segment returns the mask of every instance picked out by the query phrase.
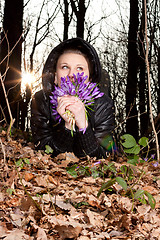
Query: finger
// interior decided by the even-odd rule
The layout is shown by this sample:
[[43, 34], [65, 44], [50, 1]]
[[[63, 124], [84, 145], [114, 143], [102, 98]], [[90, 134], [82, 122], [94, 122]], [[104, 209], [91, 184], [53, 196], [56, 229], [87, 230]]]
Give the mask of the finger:
[[62, 97], [60, 98], [59, 98], [57, 102], [58, 102], [59, 106], [60, 104], [63, 105], [65, 105], [63, 104], [67, 105], [75, 103], [75, 99], [71, 98], [73, 99], [66, 97]]

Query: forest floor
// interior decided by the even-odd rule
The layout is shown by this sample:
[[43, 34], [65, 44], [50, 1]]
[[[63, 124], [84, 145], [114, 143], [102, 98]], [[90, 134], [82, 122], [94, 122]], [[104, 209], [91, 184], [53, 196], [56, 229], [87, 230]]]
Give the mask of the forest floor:
[[[92, 167], [98, 164], [107, 164], [111, 162], [111, 158], [96, 160], [97, 159], [87, 157], [81, 160], [77, 158], [71, 153], [65, 153], [53, 158], [48, 154], [43, 151], [35, 151], [32, 144], [28, 142], [19, 134], [15, 135], [9, 140], [6, 139], [6, 133], [3, 129], [0, 133], [0, 234], [0, 239], [7, 240], [37, 240], [70, 239], [85, 240], [108, 239], [143, 240], [147, 239], [152, 240], [160, 240], [160, 166], [154, 167], [151, 163], [147, 163], [144, 168], [145, 174], [140, 177], [139, 169], [143, 168], [141, 165], [134, 167], [134, 175], [138, 180], [134, 187], [142, 189], [150, 193], [156, 201], [155, 207], [151, 208], [146, 195], [143, 200], [147, 203], [142, 203], [138, 200], [133, 201], [129, 196], [127, 197], [122, 188], [118, 183], [114, 183], [111, 189], [103, 191], [99, 197], [96, 197], [104, 181], [109, 180], [110, 173], [106, 173], [103, 177], [90, 176], [89, 174]], [[80, 174], [76, 177], [69, 174], [66, 168], [71, 167], [75, 164], [78, 164], [77, 173], [80, 166], [87, 166], [88, 176]], [[126, 159], [122, 156], [117, 158], [114, 163], [116, 168], [120, 169], [122, 165], [126, 165]]]

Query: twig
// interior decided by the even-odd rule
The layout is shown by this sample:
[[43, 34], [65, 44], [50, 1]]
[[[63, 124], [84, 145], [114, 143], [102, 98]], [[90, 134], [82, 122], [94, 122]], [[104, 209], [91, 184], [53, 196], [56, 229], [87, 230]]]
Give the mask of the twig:
[[[129, 119], [137, 117], [138, 115], [136, 115], [130, 116], [130, 113], [133, 107], [134, 107], [135, 101], [135, 99], [133, 104], [131, 104], [128, 114], [124, 120], [117, 125], [117, 128], [116, 126], [114, 130], [118, 129], [121, 125], [122, 127], [122, 123], [123, 124]], [[142, 114], [146, 114], [146, 112], [144, 112], [139, 115], [139, 116], [144, 115]]]
[[[7, 55], [5, 56], [7, 57], [4, 57], [2, 61], [1, 60], [0, 65], [7, 59], [5, 58], [10, 58], [9, 57], [12, 53], [15, 48], [21, 39], [22, 38], [22, 34], [17, 41], [16, 43], [11, 50], [9, 50]], [[4, 31], [3, 29], [3, 31], [5, 35], [4, 39], [5, 38], [6, 38], [7, 44], [8, 45], [9, 45], [7, 37], [7, 35]]]
[[4, 158], [3, 165], [3, 170], [7, 172], [8, 174], [8, 165], [6, 163], [6, 156], [5, 147], [0, 137], [0, 142], [3, 154]]
[[1, 139], [0, 137], [0, 141], [2, 149], [2, 150], [4, 157], [4, 165], [6, 162], [6, 158], [5, 149]]
[[150, 118], [153, 130], [155, 137], [156, 143], [157, 157], [157, 161], [160, 162], [159, 147], [157, 132], [156, 131], [154, 122], [153, 117], [152, 107], [151, 100], [152, 102], [151, 95], [151, 88], [150, 84], [151, 86], [150, 75], [150, 70], [148, 58], [149, 45], [148, 41], [147, 32], [147, 13], [146, 0], [144, 0], [144, 4], [145, 18], [145, 33], [146, 47], [145, 60], [147, 69], [148, 83], [148, 88], [149, 100], [150, 114]]
[[14, 123], [15, 119], [13, 119], [10, 107], [6, 92], [4, 84], [2, 79], [1, 72], [0, 74], [0, 78], [3, 90], [5, 97], [5, 98], [7, 105], [8, 110], [10, 117], [10, 124], [7, 130], [7, 138], [9, 135], [9, 133]]
[[[10, 122], [9, 126], [7, 130], [7, 139], [9, 138], [9, 134], [12, 127], [14, 123], [15, 119], [13, 119], [12, 115], [11, 110], [7, 96], [5, 87], [4, 82], [2, 78], [1, 72], [0, 74], [0, 79], [2, 86], [5, 98], [7, 105], [8, 110], [10, 118]], [[6, 33], [4, 32], [8, 47], [8, 53], [6, 57], [1, 61], [0, 66], [7, 57], [7, 65], [5, 73], [3, 76], [5, 78], [7, 72], [9, 68], [8, 69], [9, 61], [9, 57], [14, 48], [17, 44], [20, 39], [18, 40], [16, 44], [12, 49], [10, 52], [9, 49], [10, 51], [8, 39]]]
[[5, 121], [7, 125], [7, 121], [2, 107], [0, 103], [0, 107], [3, 117], [5, 118], [1, 120], [0, 123], [4, 121]]

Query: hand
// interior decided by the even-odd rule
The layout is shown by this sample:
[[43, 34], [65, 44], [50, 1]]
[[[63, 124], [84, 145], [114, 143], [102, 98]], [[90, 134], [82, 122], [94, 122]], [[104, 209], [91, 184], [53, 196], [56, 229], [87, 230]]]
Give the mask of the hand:
[[70, 96], [66, 95], [68, 96], [58, 97], [58, 104], [57, 111], [64, 120], [65, 122], [65, 127], [71, 130], [71, 126], [69, 120], [65, 114], [66, 110], [68, 110], [73, 114], [75, 119], [75, 123], [79, 129], [79, 130], [82, 129], [87, 128], [88, 124], [86, 117], [85, 111], [85, 107], [81, 100], [78, 98], [74, 96]]
[[71, 126], [69, 120], [69, 119], [65, 113], [67, 109], [68, 106], [75, 103], [75, 99], [71, 99], [70, 96], [66, 95], [65, 95], [61, 97], [58, 97], [57, 102], [58, 102], [57, 111], [62, 118], [64, 119], [65, 123], [65, 127], [71, 130]]

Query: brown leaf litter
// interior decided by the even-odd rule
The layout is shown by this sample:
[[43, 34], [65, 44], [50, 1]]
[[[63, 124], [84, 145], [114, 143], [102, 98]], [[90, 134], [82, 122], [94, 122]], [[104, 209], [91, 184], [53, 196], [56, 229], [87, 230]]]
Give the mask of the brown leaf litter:
[[[71, 153], [65, 153], [53, 158], [42, 151], [35, 151], [31, 143], [26, 144], [23, 139], [6, 141], [5, 132], [3, 131], [0, 136], [1, 137], [0, 160], [0, 239], [7, 240], [35, 240], [73, 239], [82, 240], [110, 239], [139, 240], [160, 240], [160, 169], [149, 166], [144, 176], [139, 183], [142, 189], [146, 190], [152, 194], [156, 200], [156, 204], [155, 209], [151, 209], [150, 205], [145, 205], [135, 200], [134, 210], [132, 213], [132, 200], [120, 194], [120, 189], [118, 184], [114, 185], [115, 193], [103, 192], [98, 199], [97, 194], [103, 182], [103, 178], [82, 177], [74, 178], [66, 172], [66, 167], [73, 163], [82, 164], [80, 160]], [[23, 165], [16, 167], [15, 163], [22, 158]], [[117, 159], [116, 166], [121, 166], [123, 161]], [[30, 163], [24, 163], [23, 159], [28, 159]], [[82, 160], [88, 162], [88, 157]], [[96, 159], [89, 159], [90, 162]], [[102, 161], [108, 161], [108, 159]]]

